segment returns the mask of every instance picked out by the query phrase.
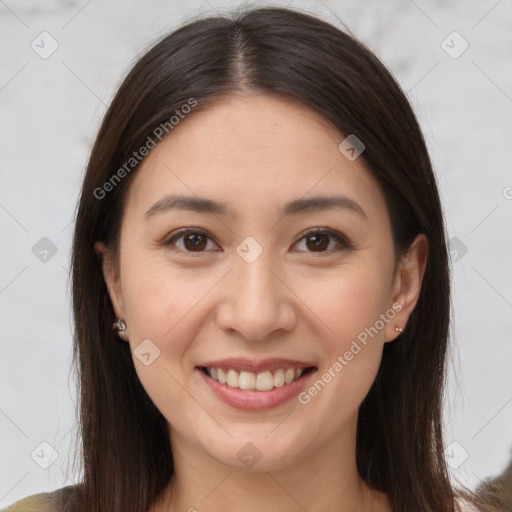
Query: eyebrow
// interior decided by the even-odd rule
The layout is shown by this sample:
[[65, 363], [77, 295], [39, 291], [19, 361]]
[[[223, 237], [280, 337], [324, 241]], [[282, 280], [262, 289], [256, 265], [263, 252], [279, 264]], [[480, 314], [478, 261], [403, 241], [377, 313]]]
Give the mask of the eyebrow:
[[[158, 214], [162, 214], [174, 210], [184, 210], [217, 215], [230, 216], [236, 219], [238, 216], [228, 204], [210, 199], [193, 196], [178, 195], [172, 194], [166, 196], [159, 200], [145, 212], [145, 218], [148, 219]], [[336, 208], [351, 211], [357, 213], [366, 219], [367, 217], [364, 211], [358, 203], [348, 197], [342, 196], [318, 196], [316, 197], [296, 199], [286, 204], [283, 209], [284, 216], [296, 215], [304, 213], [316, 212]]]

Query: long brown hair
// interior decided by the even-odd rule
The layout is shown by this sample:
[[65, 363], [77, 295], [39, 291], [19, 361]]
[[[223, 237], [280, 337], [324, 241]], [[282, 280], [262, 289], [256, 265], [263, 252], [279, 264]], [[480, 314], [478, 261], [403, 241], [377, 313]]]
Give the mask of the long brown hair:
[[381, 365], [374, 383], [359, 409], [356, 456], [359, 475], [372, 487], [387, 493], [395, 511], [434, 512], [455, 512], [455, 492], [450, 483], [443, 453], [442, 402], [445, 379], [450, 307], [449, 268], [441, 204], [426, 145], [411, 106], [395, 79], [371, 51], [349, 34], [309, 14], [282, 8], [258, 8], [190, 21], [155, 44], [135, 64], [122, 83], [105, 116], [90, 156], [78, 205], [72, 256], [73, 307], [75, 323], [74, 359], [79, 373], [82, 482], [75, 490], [77, 499], [88, 512], [133, 512], [146, 510], [173, 476], [173, 462], [167, 422], [146, 393], [136, 375], [129, 344], [119, 342], [111, 327], [115, 318], [93, 243], [101, 239], [116, 255], [124, 200], [137, 166], [127, 172], [104, 193], [97, 193], [161, 124], [166, 122], [193, 97], [199, 110], [220, 95], [248, 90], [282, 94], [297, 99], [323, 116], [344, 134], [355, 134], [366, 146], [361, 158], [384, 191], [390, 217], [397, 258], [404, 254], [416, 235], [424, 232], [429, 242], [428, 261], [419, 301], [398, 341], [385, 344]]

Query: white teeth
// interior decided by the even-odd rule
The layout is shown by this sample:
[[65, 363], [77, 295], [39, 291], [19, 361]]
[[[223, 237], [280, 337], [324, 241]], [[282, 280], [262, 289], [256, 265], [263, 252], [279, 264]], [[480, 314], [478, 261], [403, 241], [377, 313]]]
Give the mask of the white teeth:
[[280, 387], [284, 385], [284, 371], [283, 369], [279, 369], [275, 371], [274, 375], [274, 379], [273, 383], [274, 387]]
[[271, 372], [269, 371], [265, 371], [257, 374], [256, 383], [256, 389], [260, 391], [267, 391], [272, 389], [273, 387], [273, 377]]
[[239, 382], [238, 387], [243, 390], [254, 390], [256, 386], [256, 377], [254, 373], [245, 371], [241, 371], [239, 377]]
[[245, 371], [239, 372], [233, 369], [211, 368], [206, 368], [207, 374], [213, 379], [223, 384], [226, 384], [231, 387], [249, 391], [254, 390], [263, 391], [267, 391], [271, 390], [275, 387], [281, 387], [286, 384], [289, 384], [301, 377], [305, 371], [305, 368], [295, 369], [291, 368], [287, 369], [276, 369], [273, 374], [268, 370], [261, 372], [257, 374], [253, 372]]
[[[226, 384], [227, 380], [227, 378], [226, 374], [223, 369], [219, 368], [218, 367], [217, 377], [216, 381], [217, 379], [220, 383], [225, 384]], [[211, 374], [210, 376], [213, 378], [214, 378]]]
[[232, 369], [229, 369], [227, 375], [227, 385], [234, 388], [239, 386], [239, 373]]
[[287, 369], [285, 373], [285, 382], [286, 384], [290, 384], [294, 379], [295, 375], [295, 371], [292, 369]]

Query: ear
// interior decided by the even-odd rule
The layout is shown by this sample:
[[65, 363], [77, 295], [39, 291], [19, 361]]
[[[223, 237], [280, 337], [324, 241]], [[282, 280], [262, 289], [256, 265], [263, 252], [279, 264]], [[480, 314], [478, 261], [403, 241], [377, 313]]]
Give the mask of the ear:
[[417, 303], [419, 298], [426, 267], [428, 255], [428, 240], [424, 234], [419, 234], [414, 240], [406, 254], [401, 258], [397, 268], [393, 288], [393, 302], [395, 311], [398, 311], [393, 321], [387, 324], [385, 335], [385, 341], [392, 341], [399, 336], [400, 332], [396, 331], [396, 327], [405, 329], [407, 322]]
[[[102, 267], [103, 276], [108, 290], [109, 296], [117, 319], [118, 318], [125, 318], [125, 307], [120, 278], [117, 266], [111, 253], [106, 247], [103, 242], [97, 241], [94, 245], [95, 252], [100, 260]], [[123, 339], [127, 338], [127, 331], [123, 332], [119, 332], [119, 336]]]

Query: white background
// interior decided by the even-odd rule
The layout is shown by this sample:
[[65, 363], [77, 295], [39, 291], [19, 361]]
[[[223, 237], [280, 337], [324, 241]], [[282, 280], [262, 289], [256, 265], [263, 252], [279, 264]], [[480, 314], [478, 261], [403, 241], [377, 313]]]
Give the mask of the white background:
[[[46, 2], [2, 0], [0, 4], [0, 141], [0, 507], [35, 492], [49, 491], [73, 483], [69, 469], [75, 420], [75, 383], [71, 369], [71, 322], [68, 275], [73, 215], [83, 170], [105, 108], [134, 59], [157, 38], [192, 16], [240, 5], [236, 2], [196, 0], [185, 5], [162, 0], [143, 2], [120, 0], [51, 0]], [[293, 1], [291, 7], [305, 8], [340, 26], [340, 19], [384, 61], [407, 92], [424, 130], [438, 177], [450, 238], [457, 237], [468, 250], [454, 265], [453, 350], [446, 415], [446, 443], [456, 442], [447, 455], [453, 467], [453, 478], [473, 486], [480, 480], [503, 471], [512, 454], [512, 342], [512, 171], [512, 1], [340, 0], [320, 3]], [[39, 34], [45, 30], [59, 43], [56, 51], [44, 60], [31, 47], [32, 40], [41, 45]], [[455, 60], [440, 45], [455, 30], [470, 46]], [[50, 238], [58, 252], [43, 263], [31, 250], [42, 237]], [[59, 453], [53, 465], [44, 470], [30, 457], [33, 450], [42, 462], [51, 462], [51, 448], [41, 442], [47, 442]], [[445, 43], [459, 50], [464, 42], [454, 35]]]

